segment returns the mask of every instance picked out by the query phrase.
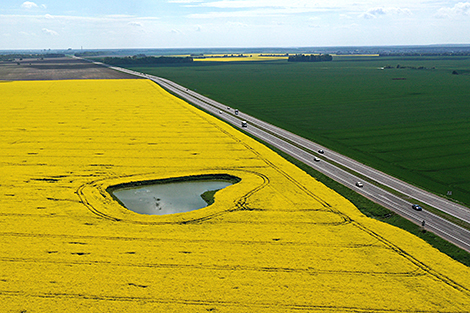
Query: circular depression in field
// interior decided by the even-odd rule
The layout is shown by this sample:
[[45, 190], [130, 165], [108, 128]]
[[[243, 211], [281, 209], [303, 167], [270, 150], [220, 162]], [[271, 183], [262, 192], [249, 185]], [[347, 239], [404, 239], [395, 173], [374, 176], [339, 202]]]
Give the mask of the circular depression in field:
[[[213, 176], [207, 176], [185, 177], [142, 182], [136, 182], [112, 187], [109, 191], [123, 206], [132, 211], [140, 214], [153, 215], [164, 215], [187, 212], [200, 209], [209, 205], [211, 196], [213, 198], [213, 191], [218, 191], [240, 181], [240, 179], [232, 176], [227, 175]], [[202, 198], [203, 193], [207, 195], [206, 200]]]

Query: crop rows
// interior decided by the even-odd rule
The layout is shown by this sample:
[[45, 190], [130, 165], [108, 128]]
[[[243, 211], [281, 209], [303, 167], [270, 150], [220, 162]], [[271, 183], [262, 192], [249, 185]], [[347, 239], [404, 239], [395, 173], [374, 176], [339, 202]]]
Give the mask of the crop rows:
[[[468, 268], [440, 253], [416, 237], [393, 227], [365, 217], [350, 203], [265, 147], [229, 126], [172, 96], [148, 80], [83, 80], [79, 81], [18, 82], [0, 84], [3, 107], [0, 126], [3, 138], [0, 144], [0, 241], [0, 301], [5, 311], [166, 311], [284, 312], [302, 310], [317, 312], [462, 312], [470, 308], [470, 272]], [[139, 215], [122, 207], [106, 191], [107, 187], [126, 183], [203, 174], [227, 174], [241, 178], [241, 182], [217, 192], [214, 205], [192, 212], [162, 216]]]

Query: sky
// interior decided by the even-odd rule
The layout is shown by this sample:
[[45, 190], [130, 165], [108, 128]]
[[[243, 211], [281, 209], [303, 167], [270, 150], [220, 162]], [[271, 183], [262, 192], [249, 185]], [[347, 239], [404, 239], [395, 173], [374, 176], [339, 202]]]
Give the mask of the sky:
[[448, 44], [470, 44], [470, 2], [438, 0], [333, 0], [326, 1], [314, 0], [100, 0], [36, 0], [32, 1], [0, 0], [0, 50], [29, 49], [109, 49], [140, 48], [283, 47], [366, 46]]

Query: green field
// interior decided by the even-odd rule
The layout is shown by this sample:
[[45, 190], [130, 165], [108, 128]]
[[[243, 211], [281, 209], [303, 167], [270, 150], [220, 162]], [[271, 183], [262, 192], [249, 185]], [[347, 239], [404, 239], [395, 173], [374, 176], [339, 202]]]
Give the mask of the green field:
[[[441, 195], [450, 190], [454, 199], [470, 205], [470, 89], [470, 57], [336, 57], [333, 62], [315, 63], [289, 63], [285, 61], [265, 62], [198, 62], [183, 66], [159, 66], [133, 69], [170, 79], [209, 97], [310, 139], [364, 163]], [[456, 70], [459, 76], [451, 73]]]

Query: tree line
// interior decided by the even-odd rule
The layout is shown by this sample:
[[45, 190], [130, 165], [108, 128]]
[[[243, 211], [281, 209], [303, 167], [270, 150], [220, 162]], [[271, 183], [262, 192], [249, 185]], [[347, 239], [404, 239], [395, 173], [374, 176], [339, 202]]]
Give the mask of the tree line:
[[78, 52], [74, 54], [74, 56], [79, 57], [88, 57], [99, 56], [105, 54], [105, 52], [97, 51], [86, 51], [82, 52]]
[[395, 52], [391, 53], [387, 52], [381, 53], [379, 55], [380, 57], [399, 56], [428, 56], [432, 57], [441, 56], [470, 56], [470, 52], [466, 51], [461, 51], [463, 52], [444, 52], [440, 53], [438, 52], [434, 53], [432, 52], [427, 53], [409, 52]]
[[43, 58], [58, 58], [65, 57], [65, 54], [52, 53], [48, 53], [46, 54], [12, 54], [0, 55], [0, 61], [11, 61], [27, 59], [34, 58], [40, 59]]
[[138, 56], [129, 56], [127, 57], [105, 57], [102, 62], [111, 65], [139, 65], [162, 64], [188, 63], [194, 62], [192, 57], [166, 57], [162, 56], [160, 57], [146, 56], [142, 57]]
[[332, 61], [333, 59], [332, 55], [326, 54], [313, 55], [295, 54], [297, 55], [292, 55], [288, 57], [288, 62], [321, 62]]

